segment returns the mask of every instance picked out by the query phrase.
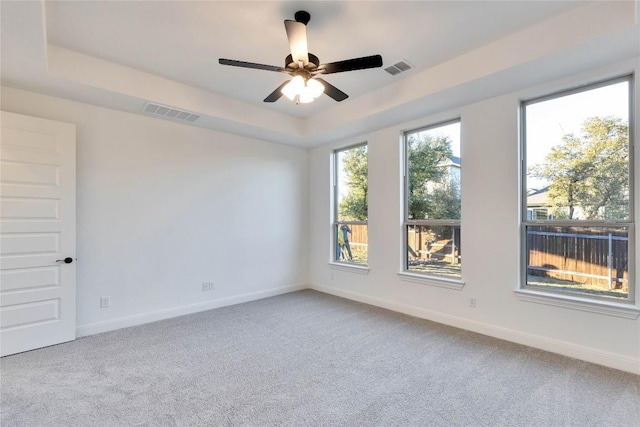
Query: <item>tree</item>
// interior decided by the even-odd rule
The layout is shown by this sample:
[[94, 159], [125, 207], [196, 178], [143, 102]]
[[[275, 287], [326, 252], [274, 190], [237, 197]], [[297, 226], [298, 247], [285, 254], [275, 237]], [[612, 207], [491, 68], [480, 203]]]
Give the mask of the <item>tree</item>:
[[564, 135], [561, 144], [554, 146], [546, 156], [544, 163], [533, 166], [529, 171], [530, 176], [549, 181], [548, 201], [556, 218], [563, 219], [577, 219], [581, 212], [585, 219], [623, 219], [627, 217], [629, 190], [629, 151], [628, 124], [618, 117], [594, 117], [586, 120], [583, 124], [581, 137], [570, 134]]
[[[435, 137], [423, 135], [409, 135], [407, 152], [409, 159], [409, 217], [416, 219], [460, 219], [460, 191], [459, 182], [451, 177], [449, 171], [452, 153], [450, 140], [446, 136]], [[361, 146], [344, 152], [342, 162], [345, 182], [349, 191], [339, 204], [339, 214], [341, 220], [356, 220], [363, 221], [367, 219], [368, 166], [366, 146]]]
[[452, 151], [450, 138], [444, 136], [434, 137], [424, 134], [416, 134], [410, 136], [408, 140], [407, 152], [409, 163], [408, 195], [409, 201], [409, 218], [416, 219], [460, 219], [460, 190], [458, 181], [451, 178], [450, 173]]
[[343, 171], [345, 174], [345, 181], [349, 190], [347, 194], [340, 203], [339, 208], [339, 216], [341, 220], [345, 220], [366, 221], [368, 217], [368, 171], [367, 150], [367, 146], [360, 146], [344, 152], [343, 165]]

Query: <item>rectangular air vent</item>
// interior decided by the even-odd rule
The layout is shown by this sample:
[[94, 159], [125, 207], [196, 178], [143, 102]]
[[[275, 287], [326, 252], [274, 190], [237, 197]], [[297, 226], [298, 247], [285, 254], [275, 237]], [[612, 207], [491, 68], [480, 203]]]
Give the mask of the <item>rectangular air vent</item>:
[[176, 108], [148, 102], [143, 105], [142, 111], [155, 115], [176, 120], [188, 121], [189, 122], [194, 122], [200, 118], [200, 115]]
[[394, 66], [390, 66], [384, 69], [384, 70], [390, 74], [392, 75], [396, 75], [401, 73], [402, 71], [397, 68]]
[[404, 61], [400, 61], [395, 64], [384, 69], [387, 72], [392, 75], [396, 75], [408, 70], [412, 68], [407, 62], [403, 60]]

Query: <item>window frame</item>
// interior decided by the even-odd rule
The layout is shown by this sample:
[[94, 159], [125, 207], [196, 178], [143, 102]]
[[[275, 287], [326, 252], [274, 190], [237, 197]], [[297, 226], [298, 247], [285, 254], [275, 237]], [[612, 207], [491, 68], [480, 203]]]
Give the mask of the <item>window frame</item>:
[[[367, 166], [368, 164], [368, 142], [364, 141], [334, 149], [332, 153], [332, 199], [333, 203], [331, 227], [331, 246], [330, 263], [334, 268], [345, 269], [348, 271], [359, 270], [368, 271], [369, 261], [368, 250], [367, 253], [367, 264], [362, 264], [351, 261], [336, 260], [336, 249], [338, 244], [337, 239], [337, 231], [342, 224], [353, 225], [367, 225], [367, 238], [368, 236], [368, 214], [367, 221], [339, 221], [339, 185], [338, 155], [343, 152], [360, 147], [367, 147]], [[367, 185], [369, 179], [368, 166], [367, 168]], [[368, 193], [367, 195], [367, 211], [368, 209]]]
[[[408, 265], [409, 261], [408, 252], [408, 230], [410, 226], [445, 226], [462, 228], [462, 220], [440, 219], [409, 219], [409, 176], [408, 135], [430, 130], [453, 124], [460, 124], [460, 132], [462, 135], [462, 121], [461, 117], [457, 117], [441, 121], [425, 126], [404, 131], [401, 138], [402, 150], [402, 159], [403, 189], [402, 193], [403, 201], [402, 230], [402, 267], [399, 274], [401, 279], [425, 284], [459, 290], [464, 286], [462, 271], [461, 266], [460, 276], [455, 278], [449, 276], [409, 270]], [[460, 165], [460, 201], [462, 208], [462, 165]], [[462, 138], [460, 134], [460, 143], [462, 146]], [[460, 239], [460, 247], [462, 247], [462, 239]]]
[[[635, 144], [635, 125], [634, 108], [635, 102], [634, 95], [635, 91], [634, 74], [630, 73], [588, 83], [567, 89], [556, 91], [545, 95], [522, 100], [519, 107], [520, 169], [519, 179], [520, 203], [519, 221], [520, 225], [520, 274], [517, 292], [522, 299], [534, 302], [576, 308], [576, 303], [583, 303], [578, 309], [614, 315], [624, 314], [601, 308], [605, 306], [637, 306], [635, 279], [635, 190], [634, 182]], [[628, 181], [629, 185], [628, 218], [623, 220], [604, 219], [598, 220], [573, 220], [527, 219], [527, 176], [526, 137], [527, 131], [526, 110], [527, 106], [617, 84], [623, 82], [628, 82], [628, 112], [629, 116], [628, 127], [629, 160], [628, 165], [629, 174]], [[570, 291], [527, 284], [528, 257], [527, 236], [527, 228], [536, 226], [581, 227], [628, 227], [628, 292], [626, 300], [582, 292]], [[635, 310], [632, 314], [637, 318]]]

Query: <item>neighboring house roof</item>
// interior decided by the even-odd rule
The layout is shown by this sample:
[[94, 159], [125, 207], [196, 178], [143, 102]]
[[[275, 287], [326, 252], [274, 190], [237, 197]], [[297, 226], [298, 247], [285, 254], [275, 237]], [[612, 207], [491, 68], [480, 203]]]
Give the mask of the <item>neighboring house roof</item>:
[[536, 207], [549, 206], [548, 201], [548, 192], [549, 188], [548, 186], [541, 189], [533, 190], [528, 194], [527, 199], [527, 207]]
[[461, 158], [456, 156], [450, 155], [452, 156], [449, 156], [450, 161], [455, 165], [459, 167], [460, 167], [461, 163]]

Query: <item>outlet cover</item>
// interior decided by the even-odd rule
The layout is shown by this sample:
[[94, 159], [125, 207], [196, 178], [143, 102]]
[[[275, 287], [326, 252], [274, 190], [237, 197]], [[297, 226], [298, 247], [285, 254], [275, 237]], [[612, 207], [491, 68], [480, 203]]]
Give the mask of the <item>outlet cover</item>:
[[110, 297], [101, 297], [100, 300], [100, 308], [109, 308], [110, 304]]

